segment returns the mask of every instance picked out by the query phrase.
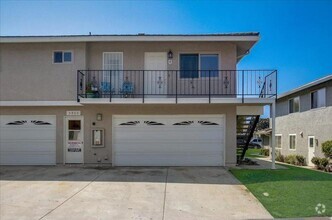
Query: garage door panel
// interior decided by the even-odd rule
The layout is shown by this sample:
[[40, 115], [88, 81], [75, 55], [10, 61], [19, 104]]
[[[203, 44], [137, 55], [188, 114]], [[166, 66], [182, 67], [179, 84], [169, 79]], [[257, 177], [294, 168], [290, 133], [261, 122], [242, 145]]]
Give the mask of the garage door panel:
[[[115, 162], [117, 166], [219, 166], [223, 165], [220, 159], [221, 155], [186, 155], [180, 154], [162, 155], [158, 154], [136, 155], [124, 154], [122, 155], [117, 155]], [[151, 159], [147, 159], [149, 156]], [[181, 161], [181, 163], [178, 162]]]
[[[155, 116], [115, 116], [113, 122], [113, 157], [115, 165], [124, 166], [218, 166], [223, 165], [224, 157], [224, 115], [214, 116], [179, 116], [163, 115]], [[152, 121], [161, 125], [152, 125], [145, 122], [147, 121]], [[182, 125], [174, 125], [182, 121]]]
[[[205, 129], [207, 128], [195, 129], [190, 128], [186, 127], [188, 128], [176, 129], [136, 129], [138, 130], [132, 129], [127, 130], [125, 129], [116, 129], [116, 139], [133, 139], [135, 140], [151, 138], [155, 139], [164, 138], [168, 140], [172, 138], [178, 138], [179, 136], [197, 140], [204, 139], [208, 139], [215, 138], [217, 132], [218, 133], [220, 134], [220, 138], [222, 138], [224, 130], [222, 129]], [[167, 134], [167, 136], [164, 135]]]
[[[39, 129], [33, 128], [35, 129], [27, 128], [10, 128], [8, 129], [2, 128], [0, 137], [1, 139], [12, 140], [47, 140], [51, 139], [55, 140], [54, 131], [55, 133], [55, 128], [37, 128]], [[38, 133], [38, 135], [35, 134]]]
[[205, 143], [201, 143], [202, 148], [195, 148], [191, 147], [195, 144], [196, 145], [200, 144], [198, 143], [191, 143], [181, 144], [181, 146], [177, 146], [176, 144], [160, 143], [153, 144], [145, 143], [121, 143], [123, 144], [117, 146], [121, 146], [121, 148], [117, 148], [117, 152], [130, 152], [143, 153], [147, 151], [158, 152], [162, 153], [173, 152], [189, 151], [192, 152], [202, 152], [207, 151], [209, 152], [216, 151], [220, 152], [220, 143], [217, 143], [205, 145]]
[[54, 164], [54, 160], [55, 154], [54, 152], [41, 152], [37, 154], [36, 153], [22, 152], [15, 152], [15, 156], [10, 152], [5, 152], [1, 154], [0, 159], [0, 164], [11, 165], [49, 165]]
[[56, 163], [56, 116], [44, 115], [0, 115], [0, 164], [5, 165], [52, 165]]
[[[24, 140], [17, 141], [13, 140], [11, 141], [1, 142], [4, 144], [1, 144], [0, 149], [1, 152], [7, 151], [8, 152], [21, 152], [19, 151], [26, 152], [40, 152], [44, 151], [49, 152], [55, 152], [54, 146], [55, 144], [55, 140], [51, 141], [46, 140], [40, 141], [28, 142]], [[51, 151], [48, 149], [52, 149]]]

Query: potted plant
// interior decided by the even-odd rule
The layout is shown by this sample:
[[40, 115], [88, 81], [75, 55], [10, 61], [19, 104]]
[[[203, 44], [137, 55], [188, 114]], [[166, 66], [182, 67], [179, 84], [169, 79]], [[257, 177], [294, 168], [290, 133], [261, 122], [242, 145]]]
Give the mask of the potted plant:
[[95, 96], [95, 95], [92, 89], [92, 83], [90, 82], [86, 84], [86, 93], [85, 91], [86, 95], [86, 98], [94, 98]]

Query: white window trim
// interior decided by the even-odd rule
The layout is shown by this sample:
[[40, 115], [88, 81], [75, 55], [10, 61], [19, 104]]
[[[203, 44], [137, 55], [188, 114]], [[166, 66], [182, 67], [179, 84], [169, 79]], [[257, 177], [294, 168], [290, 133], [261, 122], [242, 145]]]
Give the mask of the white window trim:
[[[326, 99], [327, 92], [326, 87], [321, 87], [323, 88], [317, 89], [315, 90], [310, 92], [310, 110], [315, 110], [319, 109], [326, 108], [326, 104], [327, 98]], [[325, 93], [325, 98], [324, 102], [325, 102], [324, 106], [315, 108], [312, 108], [312, 93], [314, 93], [322, 89], [323, 89], [324, 89]]]
[[102, 53], [102, 69], [104, 70], [105, 63], [103, 62], [105, 61], [104, 58], [105, 54], [111, 53], [116, 54], [121, 54], [122, 58], [122, 69], [120, 70], [124, 70], [124, 59], [123, 52], [115, 51], [106, 51]]
[[[178, 70], [180, 70], [180, 59], [181, 55], [190, 54], [198, 54], [198, 69], [199, 73], [198, 77], [193, 79], [193, 80], [198, 79], [209, 79], [209, 77], [202, 77], [201, 74], [200, 69], [201, 65], [200, 58], [201, 55], [218, 55], [218, 70], [221, 70], [221, 53], [219, 52], [211, 51], [203, 52], [205, 51], [198, 52], [194, 52], [195, 51], [191, 52], [178, 52]], [[220, 71], [218, 71], [218, 76], [214, 77], [210, 77], [213, 78], [220, 78]], [[183, 80], [187, 80], [189, 78], [181, 78], [179, 75], [179, 79]]]
[[275, 134], [275, 137], [281, 137], [280, 140], [280, 148], [276, 145], [275, 149], [276, 148], [277, 149], [282, 149], [282, 134]]
[[313, 145], [314, 143], [314, 148], [313, 146], [314, 150], [317, 146], [316, 144], [316, 140], [315, 136], [311, 135], [308, 135], [308, 148], [310, 145], [310, 138], [313, 138], [314, 140]]
[[[300, 96], [298, 96], [288, 99], [288, 114], [290, 114], [299, 113], [300, 111], [301, 105], [300, 101], [301, 103], [300, 98]], [[297, 112], [290, 112], [290, 100], [294, 100], [295, 98], [299, 98], [299, 111]]]
[[[53, 50], [52, 53], [52, 63], [55, 64], [72, 64], [74, 59], [74, 52], [71, 50]], [[62, 52], [62, 61], [63, 62], [59, 63], [54, 62], [54, 53], [57, 52]], [[71, 54], [71, 60], [70, 62], [66, 61], [64, 61], [64, 53], [67, 53], [65, 52], [70, 52]]]
[[[288, 146], [289, 150], [294, 151], [296, 151], [297, 139], [297, 135], [295, 134], [289, 134], [288, 142]], [[290, 136], [295, 136], [295, 148], [293, 149], [290, 148]]]

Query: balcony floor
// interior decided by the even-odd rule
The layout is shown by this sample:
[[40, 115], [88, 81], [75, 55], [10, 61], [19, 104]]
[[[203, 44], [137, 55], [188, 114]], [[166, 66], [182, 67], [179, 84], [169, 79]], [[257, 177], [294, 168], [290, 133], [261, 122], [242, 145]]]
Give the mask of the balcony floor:
[[80, 98], [80, 103], [83, 104], [143, 104], [141, 103], [148, 104], [210, 104], [208, 103], [215, 104], [240, 104], [244, 103], [253, 104], [270, 104], [274, 102], [276, 98], [243, 98], [245, 99], [239, 98], [211, 98], [211, 100], [208, 98], [178, 98], [177, 100], [174, 98], [166, 98], [159, 97], [157, 98], [144, 98], [144, 102], [142, 98], [111, 98], [111, 102], [109, 98]]

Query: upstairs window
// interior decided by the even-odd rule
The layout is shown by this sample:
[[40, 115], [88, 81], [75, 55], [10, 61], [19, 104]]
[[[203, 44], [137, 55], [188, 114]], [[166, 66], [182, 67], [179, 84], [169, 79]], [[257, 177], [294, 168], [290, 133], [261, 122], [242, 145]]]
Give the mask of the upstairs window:
[[327, 106], [326, 105], [326, 90], [327, 89], [324, 88], [320, 89], [316, 91], [311, 93], [311, 109], [323, 107]]
[[300, 106], [300, 99], [299, 97], [295, 97], [295, 98], [289, 100], [289, 113], [292, 113], [299, 112]]
[[181, 54], [180, 57], [180, 78], [189, 78], [210, 77], [208, 76], [214, 77], [218, 77], [219, 62], [219, 58], [218, 54]]
[[53, 63], [71, 63], [72, 61], [72, 52], [70, 51], [54, 51], [53, 54]]
[[199, 76], [198, 72], [199, 66], [199, 55], [197, 54], [181, 54], [180, 57], [180, 78], [198, 78]]

